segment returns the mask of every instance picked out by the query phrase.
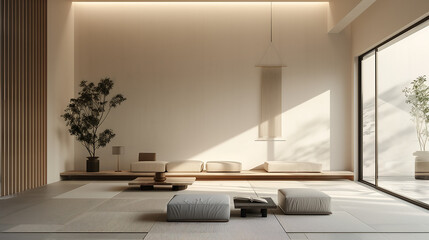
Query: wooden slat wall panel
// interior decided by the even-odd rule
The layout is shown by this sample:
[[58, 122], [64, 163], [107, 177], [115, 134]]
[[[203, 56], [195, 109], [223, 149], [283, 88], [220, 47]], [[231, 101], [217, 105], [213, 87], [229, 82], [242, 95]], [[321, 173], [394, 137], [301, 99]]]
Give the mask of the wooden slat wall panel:
[[47, 128], [46, 124], [47, 120], [47, 0], [0, 0], [0, 84], [1, 88], [0, 95], [1, 102], [0, 111], [0, 125], [1, 134], [0, 139], [1, 155], [1, 195], [11, 195], [29, 189], [45, 185], [47, 181]]

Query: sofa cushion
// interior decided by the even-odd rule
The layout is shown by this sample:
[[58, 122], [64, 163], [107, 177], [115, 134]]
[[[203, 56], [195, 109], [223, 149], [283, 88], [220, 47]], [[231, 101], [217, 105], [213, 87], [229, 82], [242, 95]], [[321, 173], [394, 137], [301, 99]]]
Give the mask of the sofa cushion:
[[209, 172], [241, 172], [242, 168], [242, 166], [241, 162], [229, 161], [208, 161], [206, 164], [206, 171]]
[[166, 171], [169, 172], [201, 172], [203, 169], [203, 161], [189, 160], [187, 161], [180, 161], [168, 162], [166, 166]]
[[268, 172], [321, 172], [322, 170], [322, 164], [318, 163], [310, 162], [295, 162], [275, 161], [264, 162], [264, 169]]
[[167, 206], [167, 220], [170, 221], [229, 221], [230, 215], [230, 199], [229, 195], [223, 194], [182, 194], [180, 195], [175, 195], [170, 201]]
[[165, 172], [167, 162], [161, 161], [138, 161], [140, 162], [135, 162], [131, 163], [131, 172]]
[[331, 207], [330, 200], [331, 200], [330, 196], [320, 191], [314, 189], [306, 188], [287, 188], [283, 189], [278, 189], [278, 204], [279, 206], [285, 214], [331, 214]]

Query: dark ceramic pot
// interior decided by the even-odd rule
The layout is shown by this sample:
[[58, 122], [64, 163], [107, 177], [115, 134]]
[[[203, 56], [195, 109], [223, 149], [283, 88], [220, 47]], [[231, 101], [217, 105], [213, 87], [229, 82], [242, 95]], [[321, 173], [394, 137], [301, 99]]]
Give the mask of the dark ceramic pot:
[[86, 166], [87, 172], [99, 172], [99, 162], [98, 158], [100, 157], [87, 157], [88, 160], [86, 162]]

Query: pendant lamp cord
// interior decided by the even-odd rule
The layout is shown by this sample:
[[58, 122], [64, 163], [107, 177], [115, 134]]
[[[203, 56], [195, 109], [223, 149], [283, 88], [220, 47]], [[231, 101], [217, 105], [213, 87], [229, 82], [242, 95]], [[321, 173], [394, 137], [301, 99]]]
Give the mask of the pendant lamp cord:
[[271, 12], [270, 17], [271, 17], [270, 21], [271, 20], [270, 24], [271, 30], [270, 28], [271, 34], [271, 44], [273, 41], [273, 5], [271, 1]]

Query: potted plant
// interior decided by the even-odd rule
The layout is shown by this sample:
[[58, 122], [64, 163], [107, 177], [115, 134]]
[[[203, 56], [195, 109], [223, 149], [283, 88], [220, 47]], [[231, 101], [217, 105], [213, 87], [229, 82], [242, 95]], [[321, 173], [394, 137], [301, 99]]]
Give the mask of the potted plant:
[[425, 74], [424, 76], [420, 76], [411, 82], [411, 86], [405, 88], [403, 91], [405, 95], [407, 104], [411, 105], [411, 109], [410, 113], [415, 124], [416, 132], [420, 148], [419, 151], [414, 152], [413, 154], [415, 157], [415, 179], [429, 179], [429, 151], [426, 151], [426, 147], [428, 142], [429, 136], [429, 88], [426, 82], [427, 80]]
[[115, 108], [127, 99], [122, 94], [118, 94], [109, 99], [108, 96], [114, 85], [113, 81], [109, 78], [103, 78], [97, 85], [91, 82], [81, 81], [80, 86], [82, 88], [77, 98], [72, 98], [63, 115], [61, 115], [64, 119], [71, 135], [75, 136], [77, 140], [85, 147], [89, 154], [86, 164], [87, 172], [99, 172], [99, 158], [96, 154], [96, 150], [101, 147], [105, 147], [115, 135], [112, 129], [106, 129], [101, 132], [100, 127], [108, 116], [112, 108]]

